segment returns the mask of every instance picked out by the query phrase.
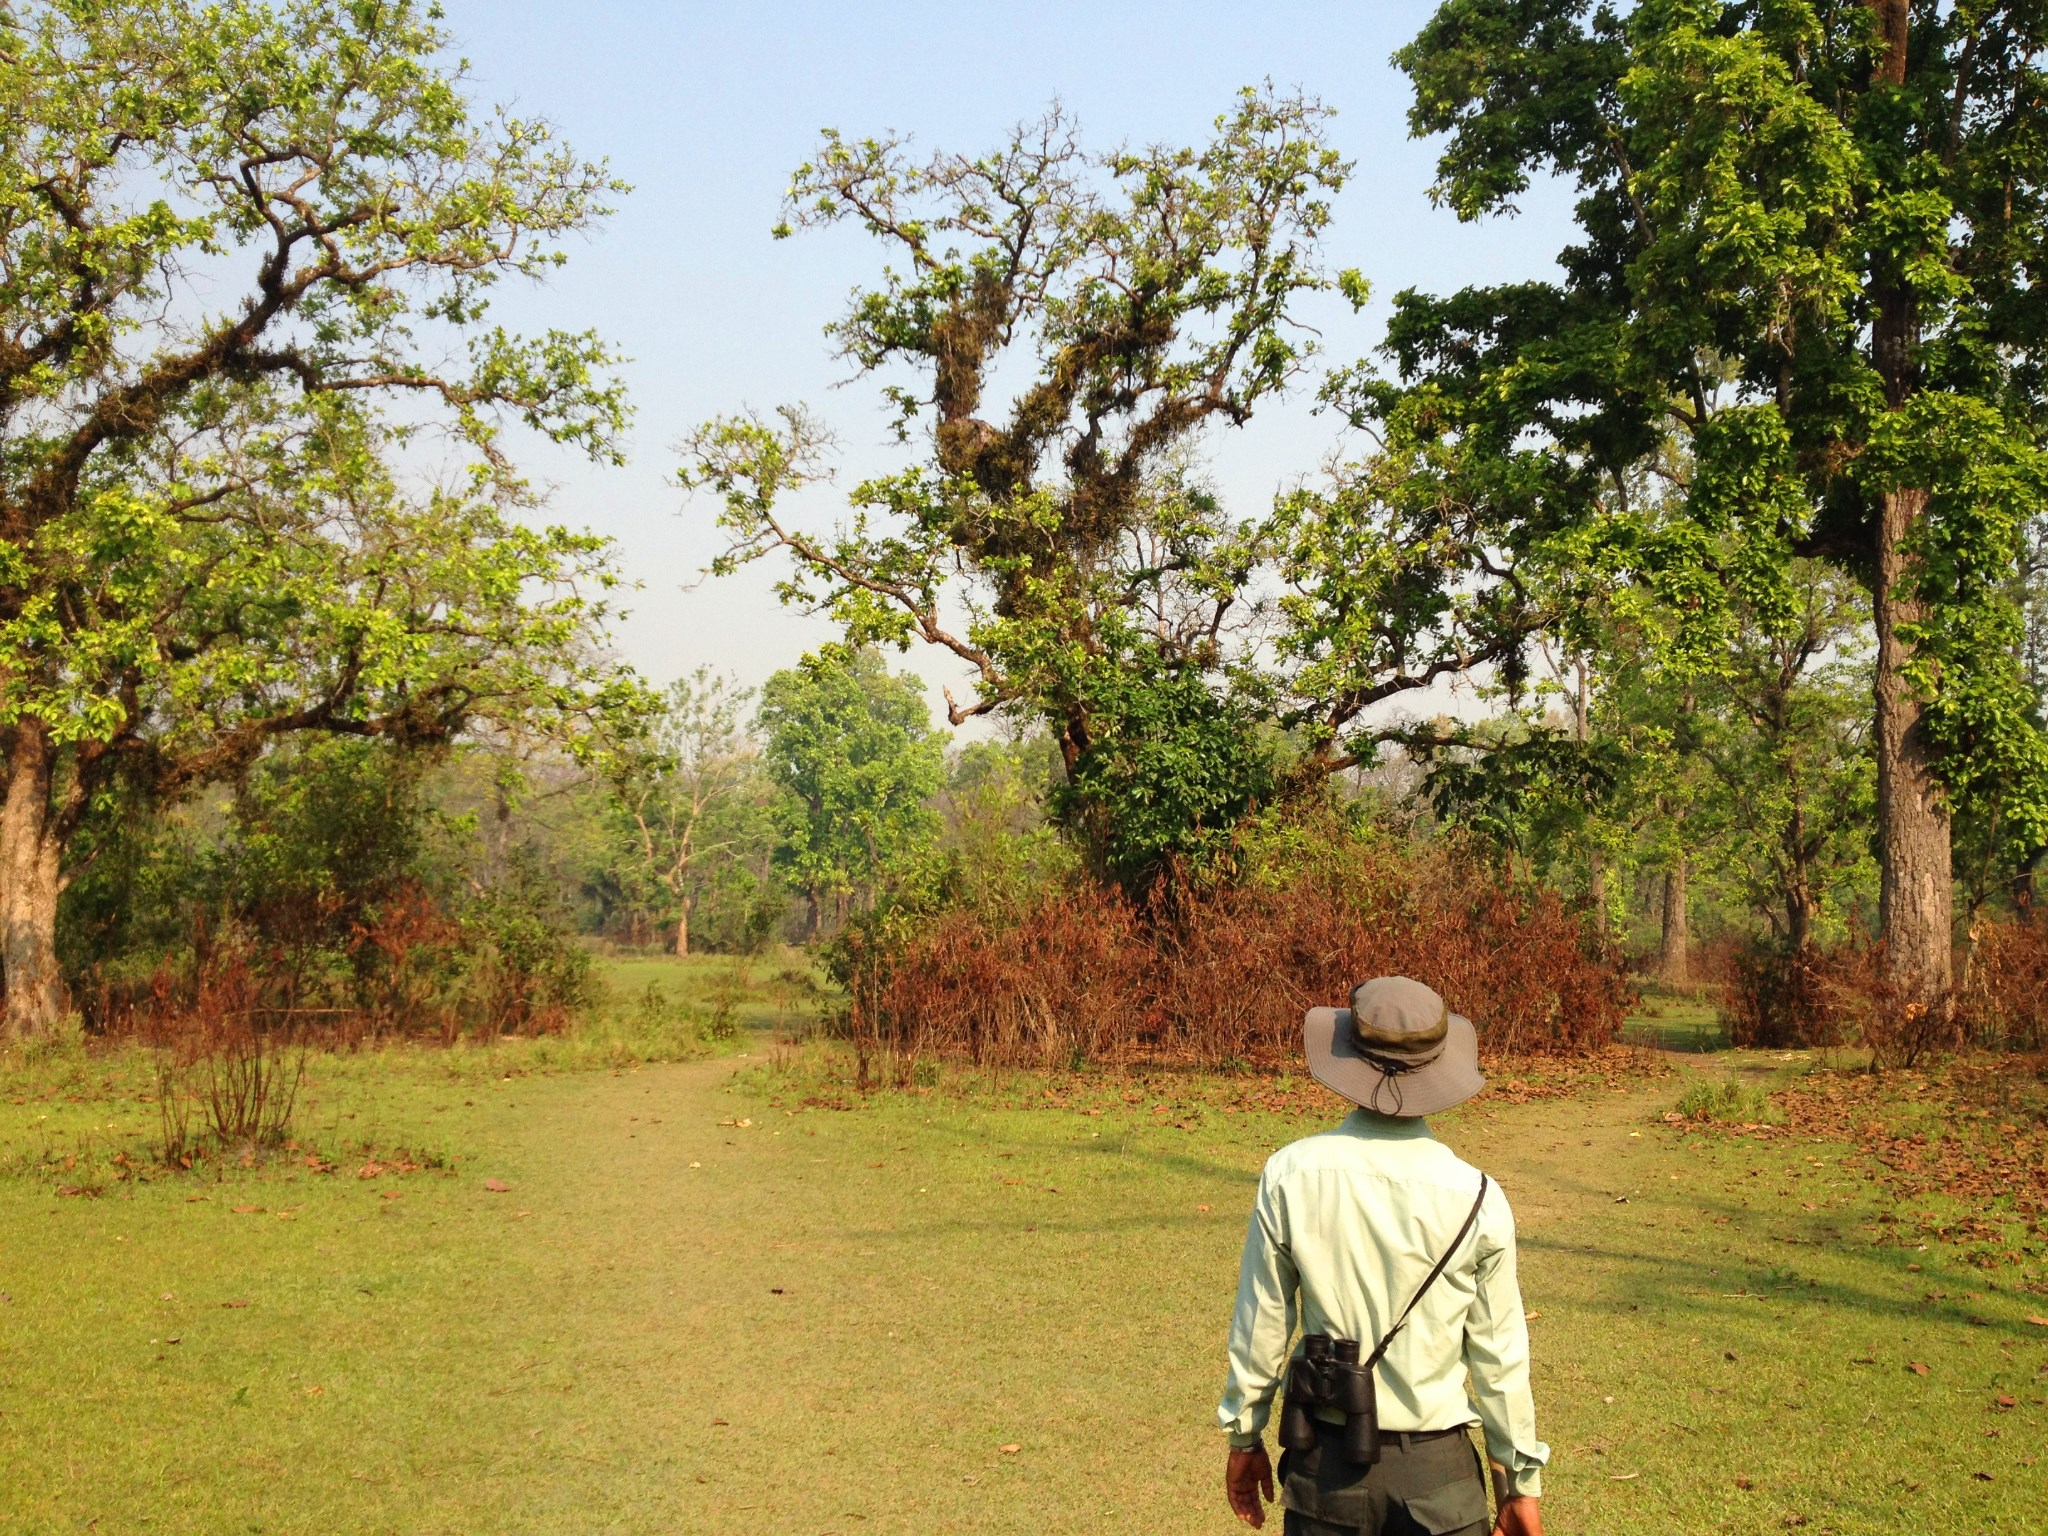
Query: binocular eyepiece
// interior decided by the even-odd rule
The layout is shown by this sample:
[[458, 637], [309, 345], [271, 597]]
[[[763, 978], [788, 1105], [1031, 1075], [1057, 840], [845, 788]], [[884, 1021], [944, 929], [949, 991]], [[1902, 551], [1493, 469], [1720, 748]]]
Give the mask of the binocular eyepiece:
[[1303, 1353], [1291, 1365], [1282, 1408], [1279, 1442], [1286, 1449], [1305, 1451], [1316, 1447], [1315, 1409], [1334, 1410], [1345, 1415], [1343, 1442], [1347, 1455], [1359, 1465], [1372, 1465], [1380, 1458], [1375, 1383], [1371, 1367], [1362, 1363], [1359, 1342], [1314, 1333], [1303, 1338]]

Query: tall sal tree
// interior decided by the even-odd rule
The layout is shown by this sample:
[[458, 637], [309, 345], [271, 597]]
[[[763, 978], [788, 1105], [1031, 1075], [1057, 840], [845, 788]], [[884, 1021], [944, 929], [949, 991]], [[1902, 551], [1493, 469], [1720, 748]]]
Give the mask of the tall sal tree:
[[606, 457], [625, 419], [604, 346], [586, 334], [518, 338], [485, 322], [493, 283], [553, 268], [560, 238], [591, 223], [617, 183], [555, 142], [546, 125], [473, 109], [432, 8], [404, 0], [197, 4], [197, 0], [29, 0], [0, 4], [0, 538], [0, 949], [11, 1026], [42, 1028], [63, 1006], [53, 935], [73, 834], [120, 774], [166, 796], [240, 769], [285, 731], [320, 730], [412, 740], [442, 738], [481, 714], [582, 714], [606, 687], [590, 646], [608, 573], [601, 544], [518, 520], [526, 496], [500, 435], [508, 421]]
[[[1891, 984], [1909, 1010], [1942, 1011], [1951, 981], [1951, 820], [1959, 807], [1995, 797], [2008, 835], [2036, 849], [2048, 840], [2048, 752], [2019, 661], [2022, 618], [2014, 595], [2026, 521], [2043, 496], [2042, 381], [2048, 314], [2039, 279], [2048, 248], [2048, 14], [2036, 6], [1928, 0], [1654, 0], [1625, 7], [1580, 0], [1448, 0], [1396, 60], [1414, 81], [1413, 128], [1446, 136], [1435, 195], [1466, 219], [1507, 212], [1540, 176], [1575, 184], [1581, 241], [1560, 253], [1558, 278], [1434, 299], [1405, 294], [1394, 326], [1404, 360], [1434, 388], [1517, 418], [1507, 423], [1568, 448], [1609, 484], [1596, 509], [1607, 545], [1693, 618], [1679, 642], [1701, 648], [1728, 631], [1729, 597], [1771, 629], [1791, 612], [1793, 556], [1832, 561], [1873, 593], [1882, 941]], [[1631, 531], [1627, 466], [1653, 456], [1669, 433], [1680, 437], [1693, 470], [1676, 494], [1685, 516]]]
[[1066, 764], [1065, 814], [1109, 873], [1133, 878], [1266, 792], [1271, 773], [1253, 726], [1261, 701], [1232, 665], [1260, 607], [1249, 585], [1259, 540], [1225, 513], [1189, 466], [1210, 428], [1240, 426], [1303, 371], [1313, 350], [1294, 313], [1303, 295], [1338, 284], [1319, 267], [1318, 244], [1347, 167], [1323, 140], [1324, 111], [1311, 102], [1248, 90], [1205, 145], [1088, 154], [1057, 109], [989, 155], [915, 157], [903, 140], [826, 137], [816, 158], [796, 170], [782, 231], [850, 224], [879, 240], [890, 260], [878, 285], [860, 289], [830, 335], [857, 371], [879, 376], [911, 462], [852, 489], [852, 518], [833, 536], [811, 535], [792, 514], [787, 494], [822, 475], [827, 433], [803, 412], [713, 420], [689, 440], [683, 482], [721, 495], [731, 541], [720, 570], [779, 551], [794, 561], [784, 598], [831, 611], [853, 645], [924, 642], [951, 651], [974, 677], [974, 697], [950, 702], [952, 723], [999, 711], [1043, 721]]

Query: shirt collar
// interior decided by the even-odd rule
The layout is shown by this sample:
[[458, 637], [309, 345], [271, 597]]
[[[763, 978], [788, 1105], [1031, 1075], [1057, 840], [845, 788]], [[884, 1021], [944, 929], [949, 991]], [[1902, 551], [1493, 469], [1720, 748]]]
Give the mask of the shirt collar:
[[1353, 1109], [1338, 1128], [1340, 1132], [1365, 1139], [1386, 1140], [1433, 1139], [1425, 1116], [1392, 1116], [1381, 1114], [1360, 1106]]

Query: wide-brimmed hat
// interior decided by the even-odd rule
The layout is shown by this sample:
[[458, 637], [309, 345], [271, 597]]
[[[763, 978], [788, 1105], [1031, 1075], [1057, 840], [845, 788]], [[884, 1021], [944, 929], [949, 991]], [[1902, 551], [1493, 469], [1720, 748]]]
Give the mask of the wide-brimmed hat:
[[1304, 1028], [1306, 1054], [1311, 1073], [1320, 1083], [1365, 1108], [1393, 1116], [1421, 1116], [1446, 1110], [1478, 1093], [1486, 1081], [1478, 1068], [1476, 1030], [1470, 1019], [1450, 1012], [1441, 996], [1423, 983], [1397, 976], [1376, 978], [1353, 988], [1350, 1008], [1318, 1007], [1307, 1012]]

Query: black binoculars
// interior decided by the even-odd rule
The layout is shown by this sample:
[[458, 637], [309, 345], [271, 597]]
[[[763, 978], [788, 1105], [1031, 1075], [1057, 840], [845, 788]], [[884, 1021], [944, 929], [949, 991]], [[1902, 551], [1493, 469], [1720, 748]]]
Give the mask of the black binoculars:
[[1303, 1353], [1292, 1362], [1286, 1387], [1278, 1439], [1283, 1448], [1304, 1452], [1318, 1445], [1314, 1409], [1335, 1410], [1345, 1414], [1343, 1442], [1347, 1456], [1360, 1465], [1376, 1464], [1380, 1451], [1375, 1382], [1372, 1367], [1361, 1362], [1359, 1342], [1314, 1333], [1303, 1338]]

